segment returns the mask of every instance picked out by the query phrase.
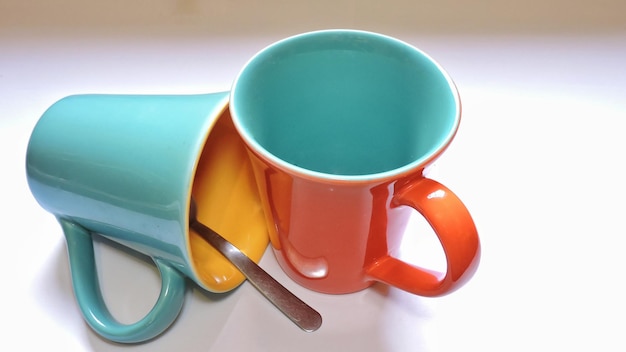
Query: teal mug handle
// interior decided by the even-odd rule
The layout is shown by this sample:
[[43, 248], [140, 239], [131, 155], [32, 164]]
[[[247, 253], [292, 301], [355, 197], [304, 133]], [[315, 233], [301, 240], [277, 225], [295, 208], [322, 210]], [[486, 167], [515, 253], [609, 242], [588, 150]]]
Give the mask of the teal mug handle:
[[185, 278], [180, 272], [162, 260], [153, 259], [160, 272], [162, 283], [160, 294], [154, 306], [146, 316], [137, 322], [129, 324], [123, 324], [117, 321], [110, 313], [103, 299], [98, 279], [95, 262], [92, 235], [87, 229], [67, 219], [58, 218], [66, 238], [71, 274], [75, 296], [84, 317], [92, 329], [104, 337], [113, 341], [124, 343], [133, 343], [145, 341], [157, 336], [172, 324], [181, 310], [185, 296]]

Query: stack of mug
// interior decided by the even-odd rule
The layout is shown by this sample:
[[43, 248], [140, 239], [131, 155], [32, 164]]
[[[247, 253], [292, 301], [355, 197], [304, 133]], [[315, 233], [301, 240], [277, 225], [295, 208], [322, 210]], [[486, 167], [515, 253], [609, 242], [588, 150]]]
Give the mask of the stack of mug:
[[[443, 185], [427, 177], [425, 170], [446, 150], [460, 125], [461, 107], [457, 90], [447, 73], [427, 54], [397, 39], [375, 33], [352, 30], [327, 30], [301, 34], [276, 42], [252, 57], [239, 73], [230, 92], [194, 95], [74, 95], [57, 101], [43, 114], [33, 131], [28, 147], [26, 164], [29, 187], [40, 205], [59, 220], [66, 238], [75, 296], [86, 320], [97, 333], [113, 341], [136, 342], [150, 339], [164, 331], [175, 319], [183, 305], [186, 277], [208, 292], [230, 292], [246, 279], [236, 268], [189, 227], [191, 198], [197, 203], [197, 217], [258, 263], [269, 242], [280, 267], [297, 283], [309, 289], [330, 294], [357, 292], [379, 281], [424, 297], [448, 294], [463, 285], [477, 270], [481, 247], [474, 222], [460, 199]], [[162, 276], [162, 291], [153, 309], [141, 320], [132, 324], [119, 324], [106, 308], [98, 285], [92, 235], [104, 236], [153, 259]], [[406, 263], [396, 257], [409, 216], [416, 211], [425, 217], [442, 244], [447, 264], [446, 272], [437, 272]]]

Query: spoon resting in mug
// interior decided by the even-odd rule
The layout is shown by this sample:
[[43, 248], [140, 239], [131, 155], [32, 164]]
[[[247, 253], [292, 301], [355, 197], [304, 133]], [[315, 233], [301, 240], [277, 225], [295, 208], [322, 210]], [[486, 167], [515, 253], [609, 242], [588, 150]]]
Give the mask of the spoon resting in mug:
[[322, 317], [318, 312], [297, 297], [278, 282], [252, 260], [231, 243], [219, 234], [197, 220], [197, 208], [194, 200], [192, 197], [190, 207], [189, 226], [195, 230], [205, 240], [225, 257], [246, 277], [249, 282], [293, 322], [304, 331], [309, 332], [317, 330], [322, 325]]

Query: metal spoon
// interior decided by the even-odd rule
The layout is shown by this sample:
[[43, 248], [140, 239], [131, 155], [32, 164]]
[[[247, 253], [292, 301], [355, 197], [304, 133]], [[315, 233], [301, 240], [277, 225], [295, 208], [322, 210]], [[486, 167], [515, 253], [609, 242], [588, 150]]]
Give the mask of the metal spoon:
[[297, 297], [278, 282], [265, 271], [230, 242], [214, 231], [197, 220], [197, 209], [194, 199], [192, 198], [190, 207], [189, 226], [195, 230], [211, 245], [216, 249], [242, 272], [249, 282], [292, 321], [302, 329], [307, 332], [311, 332], [316, 330], [322, 325], [322, 317], [318, 312]]

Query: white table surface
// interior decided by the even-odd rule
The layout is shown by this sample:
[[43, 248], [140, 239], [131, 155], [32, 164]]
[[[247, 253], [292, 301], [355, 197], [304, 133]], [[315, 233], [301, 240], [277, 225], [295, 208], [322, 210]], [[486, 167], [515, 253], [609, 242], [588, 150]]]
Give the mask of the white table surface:
[[[626, 17], [619, 1], [570, 2], [503, 2], [490, 12], [486, 3], [460, 8], [452, 0], [420, 7], [402, 2], [328, 2], [280, 4], [276, 1], [260, 2], [128, 1], [85, 2], [0, 1], [0, 214], [0, 276], [3, 281], [0, 304], [4, 324], [0, 329], [0, 350], [119, 351], [586, 351], [624, 351], [626, 244], [626, 136]], [[457, 292], [440, 298], [421, 298], [381, 285], [353, 294], [336, 296], [311, 292], [294, 284], [281, 271], [269, 250], [260, 265], [324, 316], [323, 326], [315, 333], [302, 333], [247, 283], [229, 294], [210, 294], [191, 284], [182, 312], [172, 328], [148, 343], [129, 345], [112, 344], [93, 333], [84, 322], [73, 297], [63, 235], [54, 218], [38, 206], [27, 186], [24, 166], [26, 145], [32, 128], [45, 109], [64, 96], [81, 93], [199, 93], [228, 90], [233, 78], [250, 56], [273, 41], [308, 30], [334, 27], [373, 30], [398, 37], [428, 52], [446, 68], [460, 88], [464, 115], [457, 138], [437, 164], [435, 177], [460, 195], [474, 216], [483, 243], [482, 262], [474, 278]], [[105, 297], [114, 315], [124, 322], [136, 321], [152, 307], [161, 284], [152, 263], [98, 241], [95, 248]], [[419, 263], [438, 263], [431, 255], [432, 237], [418, 220], [406, 240], [406, 257]]]

